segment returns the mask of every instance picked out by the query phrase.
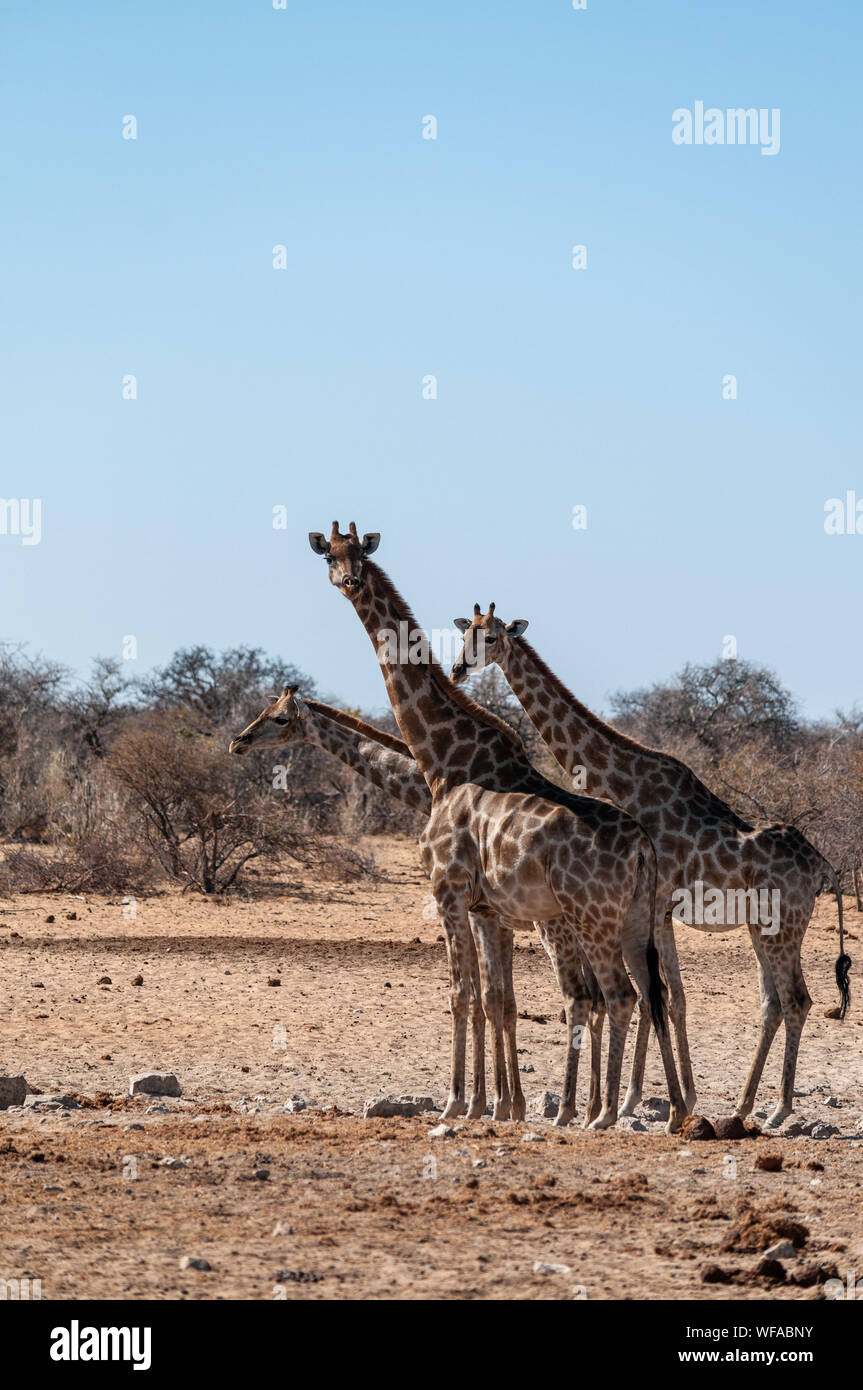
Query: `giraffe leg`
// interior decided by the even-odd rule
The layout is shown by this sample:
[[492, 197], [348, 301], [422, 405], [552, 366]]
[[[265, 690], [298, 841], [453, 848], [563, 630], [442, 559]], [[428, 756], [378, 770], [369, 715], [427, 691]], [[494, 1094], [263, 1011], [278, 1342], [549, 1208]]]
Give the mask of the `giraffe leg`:
[[[502, 976], [504, 937], [512, 935], [495, 922], [472, 916], [471, 924], [477, 949], [482, 996], [482, 1010], [491, 1028], [493, 1050], [494, 1084], [495, 1096], [492, 1118], [503, 1120], [510, 1119], [511, 1104], [507, 1082], [504, 1040], [504, 988]], [[485, 1112], [485, 1094], [481, 1110], [473, 1114], [473, 1106], [469, 1109], [468, 1118], [477, 1118]]]
[[584, 1126], [588, 1127], [601, 1111], [601, 1081], [602, 1035], [605, 1017], [604, 1003], [599, 999], [593, 1003], [589, 1014], [588, 1025], [590, 1036], [590, 1064], [591, 1068], [589, 1096], [585, 1117]]
[[482, 985], [482, 970], [474, 937], [470, 971], [470, 993], [469, 1016], [471, 1026], [473, 1071], [471, 1090], [467, 1111], [467, 1119], [474, 1119], [484, 1114], [486, 1106], [486, 1083], [485, 1050], [486, 1017]]
[[504, 986], [504, 1038], [507, 1072], [511, 1104], [511, 1119], [518, 1121], [524, 1120], [526, 1113], [526, 1103], [520, 1079], [517, 1046], [517, 1007], [514, 990], [513, 977], [513, 963], [514, 939], [512, 931], [504, 930], [502, 945], [502, 971]]
[[623, 964], [621, 956], [612, 961], [601, 960], [597, 957], [592, 963], [598, 982], [603, 994], [609, 1022], [609, 1042], [603, 1106], [599, 1116], [590, 1124], [589, 1129], [603, 1129], [614, 1125], [617, 1121], [620, 1078], [626, 1037], [635, 1001], [635, 994]]
[[450, 995], [452, 1022], [452, 1040], [450, 1086], [449, 1096], [441, 1117], [447, 1119], [464, 1115], [466, 1111], [465, 1087], [466, 1038], [468, 1015], [468, 1004], [471, 987], [471, 962], [476, 957], [464, 898], [452, 892], [436, 895], [445, 934], [450, 974]]
[[812, 1003], [801, 968], [799, 945], [796, 952], [787, 969], [780, 971], [778, 965], [774, 965], [774, 978], [782, 1007], [785, 1026], [785, 1051], [783, 1063], [780, 1101], [766, 1122], [768, 1127], [778, 1127], [794, 1110], [793, 1098], [797, 1059], [801, 1034]]
[[640, 998], [637, 1030], [629, 1086], [621, 1112], [622, 1116], [632, 1116], [642, 1099], [643, 1089], [643, 1082], [650, 1031], [650, 1020], [649, 1007]]
[[759, 969], [759, 987], [761, 1003], [761, 1021], [759, 1039], [755, 1055], [735, 1112], [741, 1118], [745, 1118], [752, 1110], [765, 1063], [774, 1037], [782, 1017], [782, 1006], [768, 956], [764, 938], [758, 926], [750, 926], [749, 930]]
[[558, 1126], [568, 1125], [576, 1114], [576, 1085], [579, 1057], [591, 1002], [580, 955], [574, 944], [570, 927], [561, 917], [541, 925], [540, 935], [546, 950], [550, 957], [563, 998], [567, 1030], [567, 1049], [564, 1082], [557, 1115], [554, 1122]]
[[[688, 1113], [677, 1072], [668, 1026], [656, 1029], [669, 1095], [670, 1113], [665, 1132], [674, 1133], [682, 1126], [683, 1120]], [[639, 1029], [646, 1017], [649, 1026], [651, 1021], [648, 1002], [650, 986], [650, 978], [645, 954], [638, 952], [631, 954], [625, 950], [625, 959], [638, 987], [640, 1008]]]
[[683, 1096], [687, 1114], [692, 1113], [696, 1102], [696, 1092], [686, 1028], [686, 1005], [671, 915], [667, 913], [661, 928], [656, 932], [656, 943], [662, 975], [668, 991], [667, 1013], [675, 1038]]

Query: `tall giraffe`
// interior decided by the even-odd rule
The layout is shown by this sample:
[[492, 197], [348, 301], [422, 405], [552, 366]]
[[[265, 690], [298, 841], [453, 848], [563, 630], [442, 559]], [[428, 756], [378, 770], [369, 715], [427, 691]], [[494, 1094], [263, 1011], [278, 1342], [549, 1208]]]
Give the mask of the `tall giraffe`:
[[[656, 939], [670, 993], [669, 1010], [675, 1029], [684, 1088], [689, 1104], [695, 1103], [685, 1026], [685, 1006], [671, 922], [675, 895], [709, 885], [732, 909], [732, 922], [726, 911], [708, 930], [727, 930], [747, 924], [760, 972], [761, 1024], [758, 1047], [735, 1112], [743, 1118], [751, 1111], [772, 1040], [782, 1019], [785, 1024], [785, 1048], [780, 1099], [768, 1123], [776, 1127], [793, 1111], [793, 1090], [800, 1036], [811, 1002], [801, 968], [801, 944], [819, 891], [831, 885], [837, 898], [840, 942], [835, 970], [843, 1018], [848, 1007], [850, 958], [844, 952], [842, 901], [835, 871], [794, 826], [753, 827], [710, 791], [682, 761], [624, 735], [599, 719], [566, 688], [523, 636], [528, 622], [520, 619], [506, 624], [495, 616], [493, 603], [486, 614], [475, 604], [473, 619], [457, 619], [456, 626], [466, 635], [463, 650], [453, 666], [452, 679], [458, 684], [484, 665], [497, 664], [559, 764], [569, 774], [583, 767], [588, 791], [625, 809], [645, 828], [656, 848], [658, 867], [657, 896], [667, 909]], [[630, 1112], [641, 1096], [648, 1032], [640, 1018], [632, 1080], [624, 1109]], [[765, 891], [778, 894], [780, 921], [765, 920], [752, 895]]]
[[[404, 742], [345, 712], [314, 699], [302, 697], [295, 688], [288, 687], [230, 743], [229, 752], [241, 756], [253, 748], [264, 749], [301, 741], [320, 747], [395, 798], [428, 817], [431, 811], [431, 793], [421, 773]], [[494, 1082], [493, 1119], [523, 1119], [527, 1110], [520, 1080], [516, 1037], [517, 1011], [512, 977], [513, 935], [490, 917], [486, 920], [471, 914], [471, 931], [475, 948], [470, 963], [471, 980], [470, 1011], [473, 1069], [472, 1090], [467, 1107], [467, 1118], [477, 1118], [485, 1113], [485, 1020], [492, 1031]]]
[[[328, 541], [321, 533], [309, 533], [312, 550], [326, 558], [330, 582], [352, 603], [375, 648], [397, 723], [432, 792], [432, 812], [419, 844], [447, 937], [451, 965], [453, 1033], [450, 1098], [444, 1114], [462, 1102], [467, 1001], [457, 982], [466, 978], [463, 964], [470, 935], [468, 914], [494, 912], [503, 924], [545, 921], [548, 933], [560, 933], [575, 960], [581, 947], [602, 992], [609, 1020], [610, 1039], [602, 1108], [591, 1127], [603, 1129], [615, 1122], [624, 1042], [635, 998], [624, 964], [632, 970], [641, 997], [650, 1000], [671, 1097], [670, 1131], [679, 1127], [685, 1111], [667, 1031], [655, 946], [655, 857], [649, 838], [631, 818], [608, 804], [564, 792], [536, 773], [512, 729], [465, 697], [443, 674], [409, 608], [383, 570], [369, 558], [380, 542], [377, 532], [359, 537], [354, 522], [343, 535], [335, 522]], [[584, 1025], [591, 1001], [585, 989], [567, 1005], [568, 1027]], [[570, 1046], [568, 1063], [575, 1078], [578, 1051]]]

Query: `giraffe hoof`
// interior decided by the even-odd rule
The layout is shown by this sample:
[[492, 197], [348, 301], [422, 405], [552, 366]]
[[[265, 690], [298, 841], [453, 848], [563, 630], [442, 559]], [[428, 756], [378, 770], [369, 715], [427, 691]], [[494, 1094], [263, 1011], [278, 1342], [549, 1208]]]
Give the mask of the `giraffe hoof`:
[[526, 1104], [523, 1099], [517, 1103], [513, 1103], [512, 1107], [511, 1120], [519, 1122], [524, 1121], [526, 1114]]
[[776, 1109], [772, 1115], [767, 1119], [765, 1127], [770, 1128], [776, 1128], [780, 1127], [792, 1112], [790, 1108], [783, 1108], [781, 1107]]
[[460, 1101], [450, 1100], [440, 1115], [440, 1119], [444, 1120], [454, 1118], [460, 1118], [464, 1116], [467, 1108], [464, 1102]]
[[617, 1113], [609, 1112], [600, 1115], [588, 1124], [587, 1128], [590, 1130], [603, 1130], [611, 1127], [615, 1125], [617, 1120]]
[[679, 1111], [671, 1113], [665, 1127], [665, 1132], [670, 1135], [677, 1133], [681, 1130], [683, 1122], [689, 1112], [687, 1111]]
[[472, 1120], [480, 1118], [484, 1115], [486, 1107], [486, 1103], [483, 1098], [482, 1100], [472, 1101], [466, 1113], [466, 1118]]
[[641, 1095], [630, 1098], [631, 1097], [627, 1097], [620, 1112], [620, 1117], [630, 1117], [634, 1116], [636, 1110], [641, 1101]]
[[493, 1108], [492, 1120], [507, 1121], [511, 1119], [511, 1108], [508, 1103], [496, 1102]]
[[568, 1126], [575, 1116], [575, 1112], [572, 1108], [568, 1107], [559, 1110], [553, 1122], [554, 1126], [559, 1127], [564, 1127]]

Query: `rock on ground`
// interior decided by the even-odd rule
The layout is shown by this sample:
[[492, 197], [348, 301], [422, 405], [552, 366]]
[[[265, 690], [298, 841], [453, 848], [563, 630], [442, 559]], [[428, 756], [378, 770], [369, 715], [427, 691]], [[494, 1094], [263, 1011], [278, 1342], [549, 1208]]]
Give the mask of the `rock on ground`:
[[1, 1075], [0, 1080], [0, 1109], [5, 1109], [11, 1106], [19, 1106], [24, 1104], [28, 1089], [24, 1076], [17, 1076]]
[[130, 1096], [139, 1093], [179, 1097], [182, 1093], [178, 1079], [174, 1073], [142, 1072], [130, 1077]]

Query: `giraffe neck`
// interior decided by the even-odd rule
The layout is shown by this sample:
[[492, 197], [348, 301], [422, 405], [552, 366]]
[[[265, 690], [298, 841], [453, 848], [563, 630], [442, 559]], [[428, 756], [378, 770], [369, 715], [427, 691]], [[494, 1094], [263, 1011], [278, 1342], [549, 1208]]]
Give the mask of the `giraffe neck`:
[[533, 648], [522, 638], [512, 641], [500, 663], [503, 674], [558, 763], [573, 777], [582, 768], [586, 779], [575, 783], [589, 796], [607, 799], [636, 818], [650, 832], [656, 833], [656, 819], [673, 801], [695, 819], [725, 820], [739, 830], [748, 830], [752, 827], [718, 797], [679, 759], [647, 746], [612, 728], [581, 703], [546, 665]]
[[382, 569], [371, 561], [365, 561], [365, 584], [353, 603], [378, 656], [393, 711], [405, 740], [434, 797], [458, 783], [473, 782], [494, 789], [512, 786], [516, 777], [532, 771], [520, 741], [504, 723], [476, 706], [450, 683], [435, 659], [411, 611]]
[[428, 815], [431, 808], [431, 798], [425, 779], [404, 744], [398, 749], [399, 741], [352, 716], [346, 716], [347, 722], [340, 718], [341, 712], [318, 701], [307, 701], [303, 728], [305, 740], [319, 746], [396, 799]]
[[584, 790], [590, 795], [608, 799], [634, 814], [639, 807], [639, 781], [634, 772], [635, 759], [643, 758], [656, 765], [675, 761], [620, 734], [595, 715], [572, 694], [545, 665], [530, 644], [521, 638], [509, 642], [500, 663], [503, 674], [556, 760], [570, 776], [578, 778], [580, 768], [585, 772]]

